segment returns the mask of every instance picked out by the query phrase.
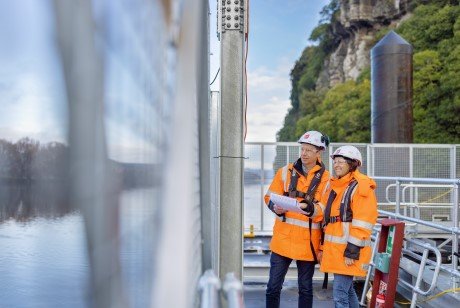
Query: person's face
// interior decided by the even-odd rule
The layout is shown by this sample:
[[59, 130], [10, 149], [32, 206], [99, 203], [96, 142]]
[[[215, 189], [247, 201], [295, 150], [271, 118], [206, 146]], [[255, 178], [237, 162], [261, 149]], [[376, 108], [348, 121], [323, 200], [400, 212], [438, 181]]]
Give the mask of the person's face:
[[348, 163], [345, 158], [341, 157], [335, 157], [333, 160], [333, 167], [335, 174], [338, 178], [340, 178], [347, 174], [350, 170], [350, 167]]
[[316, 164], [316, 162], [320, 155], [320, 151], [314, 146], [309, 144], [301, 144], [301, 155], [300, 157], [303, 165], [308, 166], [310, 166]]

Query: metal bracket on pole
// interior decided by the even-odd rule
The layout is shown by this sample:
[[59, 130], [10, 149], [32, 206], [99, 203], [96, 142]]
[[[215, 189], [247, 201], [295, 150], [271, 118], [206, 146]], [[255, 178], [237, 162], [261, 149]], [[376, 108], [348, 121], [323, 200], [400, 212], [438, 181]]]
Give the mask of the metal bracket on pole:
[[238, 30], [243, 33], [244, 27], [244, 13], [245, 9], [244, 0], [220, 0], [219, 3], [218, 14], [221, 18], [218, 17], [220, 21], [220, 33], [224, 32], [228, 30]]

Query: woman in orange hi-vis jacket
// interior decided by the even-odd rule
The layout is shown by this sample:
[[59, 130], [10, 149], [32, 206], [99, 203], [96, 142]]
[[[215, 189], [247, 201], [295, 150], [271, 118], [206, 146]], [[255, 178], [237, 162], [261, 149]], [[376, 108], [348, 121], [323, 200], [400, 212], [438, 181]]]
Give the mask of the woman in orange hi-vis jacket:
[[375, 192], [376, 182], [358, 171], [358, 167], [362, 165], [362, 159], [361, 154], [355, 146], [342, 146], [331, 155], [335, 176], [331, 180], [327, 192], [320, 201], [324, 207], [324, 241], [320, 255], [320, 270], [327, 273], [334, 273], [333, 296], [336, 308], [347, 307], [359, 307], [358, 299], [353, 286], [353, 276], [366, 276], [371, 255], [371, 233], [378, 217]]
[[[266, 307], [279, 307], [281, 291], [285, 276], [292, 260], [296, 260], [298, 272], [299, 298], [298, 307], [312, 307], [313, 295], [312, 281], [321, 235], [320, 223], [323, 217], [317, 214], [322, 214], [322, 210], [316, 210], [313, 201], [320, 200], [329, 180], [330, 176], [320, 159], [321, 152], [325, 150], [329, 143], [329, 138], [316, 131], [307, 131], [298, 141], [301, 145], [301, 155], [298, 160], [283, 167], [278, 170], [264, 198], [267, 205], [277, 216], [274, 227], [270, 248], [272, 252], [270, 260], [270, 275], [266, 293]], [[272, 193], [296, 198], [300, 202], [304, 202], [305, 215], [289, 211], [286, 212], [271, 201], [270, 197]]]

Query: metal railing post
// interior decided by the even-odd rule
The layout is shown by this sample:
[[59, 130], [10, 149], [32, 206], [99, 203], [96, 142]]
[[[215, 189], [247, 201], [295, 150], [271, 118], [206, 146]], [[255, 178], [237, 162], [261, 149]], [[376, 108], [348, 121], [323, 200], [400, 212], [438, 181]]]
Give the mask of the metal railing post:
[[367, 172], [368, 176], [373, 176], [373, 170], [371, 168], [372, 163], [371, 162], [371, 151], [370, 146], [368, 143], [366, 147], [367, 164]]
[[[432, 246], [426, 243], [421, 242], [417, 240], [406, 239], [406, 241], [415, 245], [423, 247], [424, 249], [422, 257], [418, 255], [411, 250], [404, 249], [404, 254], [405, 254], [421, 261], [420, 262], [419, 268], [415, 285], [411, 281], [410, 283], [404, 280], [400, 279], [399, 282], [404, 285], [408, 288], [412, 290], [412, 294], [411, 307], [415, 307], [418, 295], [426, 296], [432, 292], [436, 286], [439, 275], [440, 270], [442, 266], [441, 263], [441, 254], [438, 248]], [[430, 284], [428, 290], [423, 290], [419, 287], [423, 279], [423, 273], [427, 264], [434, 266], [433, 276]], [[429, 250], [433, 251], [436, 256], [436, 263], [428, 259], [428, 252]]]
[[366, 306], [365, 300], [366, 298], [366, 294], [368, 290], [368, 287], [373, 268], [375, 267], [374, 258], [378, 246], [380, 235], [380, 230], [378, 230], [376, 235], [375, 238], [374, 246], [373, 247], [368, 270], [366, 276], [362, 294], [361, 296], [360, 305], [362, 306]]
[[201, 299], [200, 308], [215, 308], [219, 307], [219, 299], [220, 281], [212, 269], [208, 269], [201, 277], [198, 284], [201, 295]]
[[[330, 163], [328, 164], [329, 168], [328, 168], [330, 173], [331, 173], [332, 176], [333, 172], [333, 164]], [[331, 157], [332, 153], [333, 155], [333, 150], [332, 146], [329, 146], [328, 149], [329, 152], [328, 157]]]
[[289, 164], [290, 160], [289, 162], [290, 151], [289, 146], [286, 146], [286, 165]]
[[423, 271], [425, 267], [426, 262], [428, 255], [428, 249], [423, 250], [423, 254], [419, 269], [415, 285], [414, 286], [414, 290], [411, 302], [411, 308], [415, 308], [416, 303], [418, 295], [418, 294], [415, 290], [415, 289], [419, 289], [420, 284], [422, 280], [423, 275]]
[[261, 222], [260, 231], [263, 231], [264, 229], [264, 204], [265, 206], [264, 199], [264, 185], [265, 181], [264, 162], [264, 146], [262, 143], [261, 148], [261, 197], [262, 195], [260, 206], [261, 204], [261, 213], [260, 211], [261, 217]]
[[242, 284], [236, 277], [233, 273], [227, 273], [223, 285], [224, 296], [227, 301], [227, 308], [244, 308], [243, 293], [243, 288]]
[[452, 145], [450, 151], [450, 178], [455, 179], [456, 177], [456, 145]]
[[[458, 230], [459, 224], [458, 212], [459, 204], [459, 200], [458, 195], [459, 191], [458, 189], [459, 185], [457, 182], [455, 185], [454, 183], [453, 194], [453, 204], [452, 208], [453, 226], [455, 230]], [[452, 235], [452, 268], [455, 272], [456, 271], [458, 267], [458, 235], [454, 233]], [[453, 276], [452, 279], [452, 287], [454, 291], [454, 293], [457, 288], [459, 280], [458, 278]]]
[[398, 179], [396, 182], [396, 187], [395, 204], [395, 212], [398, 214], [400, 214], [400, 197], [401, 183]]
[[[414, 147], [413, 145], [409, 145], [409, 177], [411, 177], [411, 179], [414, 175]], [[414, 198], [414, 189], [415, 188], [411, 187], [409, 192], [410, 196], [409, 199], [411, 204], [416, 204]], [[412, 215], [414, 211], [411, 206], [411, 213]], [[409, 184], [413, 185], [413, 182], [409, 182]], [[417, 211], [419, 211], [418, 208]], [[417, 228], [417, 226], [414, 227]]]

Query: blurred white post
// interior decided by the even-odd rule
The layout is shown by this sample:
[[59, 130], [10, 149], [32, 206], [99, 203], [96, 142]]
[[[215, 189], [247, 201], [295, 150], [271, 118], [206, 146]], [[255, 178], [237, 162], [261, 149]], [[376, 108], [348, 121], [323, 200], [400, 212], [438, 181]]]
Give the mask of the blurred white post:
[[200, 99], [208, 99], [199, 91], [203, 89], [197, 80], [202, 68], [201, 53], [201, 36], [208, 34], [201, 31], [202, 18], [207, 18], [207, 6], [204, 1], [194, 0], [173, 2], [169, 27], [171, 38], [169, 45], [176, 48], [177, 64], [173, 73], [169, 72], [175, 79], [174, 96], [171, 102], [171, 125], [172, 129], [168, 134], [167, 161], [164, 162], [167, 166], [164, 178], [161, 207], [163, 212], [160, 221], [158, 245], [155, 250], [157, 258], [155, 269], [152, 296], [152, 307], [196, 307], [198, 303], [198, 280], [202, 272], [202, 245], [201, 230], [196, 228], [201, 225], [200, 191], [199, 122]]
[[117, 196], [111, 190], [111, 185], [106, 153], [103, 119], [103, 98], [104, 84], [102, 60], [96, 50], [95, 41], [95, 30], [92, 11], [92, 4], [91, 0], [71, 1], [55, 0], [57, 31], [64, 71], [69, 109], [69, 135], [70, 151], [69, 156], [71, 201], [81, 209], [85, 222], [90, 268], [90, 290], [89, 307], [128, 307], [124, 298], [120, 271], [119, 248], [119, 217]]

